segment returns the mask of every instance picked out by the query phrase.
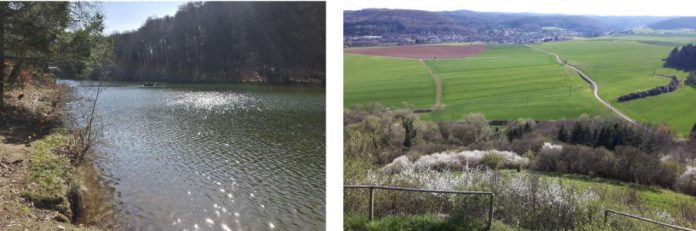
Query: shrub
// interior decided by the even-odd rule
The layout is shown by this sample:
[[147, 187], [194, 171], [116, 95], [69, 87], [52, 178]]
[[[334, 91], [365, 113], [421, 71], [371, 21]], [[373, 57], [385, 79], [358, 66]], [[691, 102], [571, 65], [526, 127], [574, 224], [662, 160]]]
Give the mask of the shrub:
[[687, 168], [684, 173], [679, 176], [677, 182], [677, 189], [688, 194], [692, 195], [696, 195], [696, 167], [687, 167]]
[[428, 155], [422, 155], [414, 161], [410, 161], [408, 156], [404, 155], [395, 159], [389, 164], [382, 168], [382, 171], [389, 174], [394, 174], [406, 170], [410, 170], [414, 169], [419, 171], [432, 170], [438, 171], [457, 170], [457, 171], [484, 165], [492, 169], [505, 168], [516, 168], [528, 165], [529, 159], [520, 156], [513, 152], [493, 150], [485, 151], [474, 150], [472, 151], [464, 151], [456, 153], [436, 153]]
[[637, 148], [629, 146], [617, 146], [614, 154], [603, 148], [595, 148], [579, 145], [564, 145], [562, 149], [542, 148], [531, 165], [533, 169], [544, 171], [555, 171], [569, 173], [575, 173], [587, 175], [594, 175], [626, 181], [639, 183], [649, 185], [658, 185], [670, 188], [674, 186], [678, 177], [684, 171], [684, 167], [680, 163], [673, 161], [661, 161], [654, 156], [649, 155]]
[[487, 154], [485, 154], [481, 159], [479, 163], [480, 164], [494, 170], [501, 168], [504, 165], [505, 159], [503, 156], [497, 154], [491, 153]]
[[455, 144], [461, 145], [465, 146], [473, 144], [480, 143], [489, 139], [493, 134], [492, 130], [490, 128], [486, 119], [482, 114], [478, 113], [474, 113], [472, 114], [468, 114], [463, 117], [461, 121], [454, 123], [449, 124], [449, 140]]

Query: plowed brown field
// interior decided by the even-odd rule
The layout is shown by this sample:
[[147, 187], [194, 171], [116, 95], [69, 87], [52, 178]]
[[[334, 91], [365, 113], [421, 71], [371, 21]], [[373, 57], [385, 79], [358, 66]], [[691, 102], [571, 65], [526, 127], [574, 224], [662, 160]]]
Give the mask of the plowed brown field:
[[450, 58], [463, 58], [476, 55], [486, 50], [485, 46], [481, 45], [411, 45], [409, 46], [379, 47], [373, 48], [350, 48], [345, 50], [346, 53], [394, 57], [417, 59], [427, 59]]

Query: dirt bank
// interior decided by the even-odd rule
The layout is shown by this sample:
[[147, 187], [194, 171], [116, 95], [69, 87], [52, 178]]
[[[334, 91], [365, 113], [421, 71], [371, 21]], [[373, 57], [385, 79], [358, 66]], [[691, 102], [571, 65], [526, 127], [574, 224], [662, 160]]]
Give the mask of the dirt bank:
[[[87, 170], [94, 168], [90, 165], [79, 167], [73, 165], [65, 151], [71, 132], [62, 126], [62, 106], [66, 100], [67, 88], [50, 83], [46, 83], [40, 87], [30, 85], [5, 93], [6, 106], [0, 109], [0, 230], [96, 230], [105, 227], [95, 222], [85, 222], [86, 215], [93, 213], [88, 206], [101, 207], [94, 204], [109, 204], [107, 189], [95, 186], [98, 178], [86, 174]], [[94, 194], [99, 194], [100, 201], [92, 200]]]

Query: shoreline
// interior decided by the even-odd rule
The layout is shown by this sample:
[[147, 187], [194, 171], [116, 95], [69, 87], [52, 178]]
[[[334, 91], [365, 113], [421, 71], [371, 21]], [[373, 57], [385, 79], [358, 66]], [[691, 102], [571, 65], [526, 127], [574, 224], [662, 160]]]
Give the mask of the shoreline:
[[[264, 86], [277, 86], [318, 88], [326, 88], [326, 81], [320, 82], [259, 82], [255, 81], [239, 82], [212, 81], [202, 81], [204, 82], [196, 81], [173, 81], [151, 80], [141, 80], [137, 81], [129, 80], [102, 80], [86, 79], [86, 81], [98, 81], [118, 83], [130, 83], [142, 85], [147, 82], [148, 83], [154, 83], [156, 87], [159, 84], [200, 84], [204, 85], [208, 84], [215, 85], [223, 84], [236, 85]], [[59, 82], [61, 80], [84, 81], [80, 79], [58, 78]]]
[[66, 124], [67, 113], [63, 107], [71, 100], [69, 87], [60, 84], [46, 83], [40, 86], [30, 85], [5, 92], [7, 103], [0, 113], [4, 118], [0, 119], [0, 211], [7, 211], [6, 215], [0, 215], [0, 229], [17, 230], [65, 230], [89, 230], [112, 229], [115, 222], [108, 217], [113, 214], [114, 199], [112, 190], [102, 184], [101, 175], [92, 161], [86, 161], [75, 164], [69, 153], [72, 130]]

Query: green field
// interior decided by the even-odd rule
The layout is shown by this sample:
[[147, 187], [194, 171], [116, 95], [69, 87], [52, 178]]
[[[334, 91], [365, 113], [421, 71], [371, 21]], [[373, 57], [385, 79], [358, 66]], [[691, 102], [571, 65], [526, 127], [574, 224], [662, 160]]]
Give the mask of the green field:
[[429, 117], [435, 120], [451, 120], [458, 119], [465, 114], [475, 112], [480, 112], [490, 119], [504, 119], [533, 118], [542, 120], [564, 118], [574, 118], [584, 113], [593, 116], [610, 114], [593, 99], [588, 85], [573, 72], [556, 63], [552, 57], [548, 55], [523, 46], [488, 46], [487, 51], [480, 55], [464, 59], [432, 60], [427, 62], [433, 70], [443, 81], [443, 109], [433, 113]]
[[[430, 114], [422, 114], [423, 118], [437, 120], [459, 119], [463, 115], [474, 112], [480, 112], [490, 119], [509, 119], [526, 118], [545, 119], [574, 118], [582, 114], [594, 115], [611, 115], [593, 99], [588, 85], [573, 72], [554, 62], [551, 56], [523, 46], [488, 46], [487, 51], [477, 56], [461, 59], [443, 59], [426, 61], [436, 75], [441, 79], [443, 84], [442, 109]], [[344, 55], [345, 107], [377, 101], [387, 106], [400, 106], [404, 101], [419, 108], [429, 108], [435, 103], [435, 89], [434, 82], [423, 65], [416, 60], [353, 55]]]
[[[683, 79], [688, 75], [684, 72], [663, 67], [663, 59], [667, 56], [673, 47], [649, 42], [650, 37], [642, 36], [640, 42], [623, 38], [619, 40], [610, 40], [604, 39], [538, 44], [533, 46], [559, 54], [562, 59], [566, 59], [570, 63], [578, 65], [583, 71], [596, 81], [600, 89], [600, 96], [631, 117], [641, 122], [666, 123], [676, 130], [681, 135], [686, 135], [696, 121], [696, 117], [687, 115], [696, 115], [696, 89], [688, 86], [683, 86], [675, 92], [622, 103], [617, 102], [618, 97], [625, 94], [641, 90], [646, 90], [661, 85], [667, 84], [669, 80], [665, 78], [653, 76], [653, 73], [666, 74], [675, 74]], [[651, 41], [681, 43], [682, 37], [671, 38], [667, 37]], [[628, 36], [634, 38], [638, 36]]]
[[366, 105], [372, 102], [378, 102], [386, 106], [397, 107], [401, 106], [404, 101], [417, 107], [428, 108], [434, 104], [435, 100], [435, 84], [421, 63], [417, 60], [369, 56], [357, 55], [344, 55], [344, 106], [351, 106], [359, 104]]
[[[455, 120], [468, 113], [480, 112], [490, 119], [532, 118], [541, 120], [576, 117], [582, 114], [593, 116], [615, 116], [593, 98], [590, 88], [576, 73], [556, 63], [552, 57], [539, 51], [522, 46], [505, 46], [489, 45], [484, 53], [470, 58], [428, 60], [427, 64], [442, 81], [442, 109], [422, 116], [426, 120]], [[640, 34], [530, 45], [558, 54], [569, 63], [577, 65], [599, 85], [601, 97], [632, 118], [642, 122], [670, 125], [681, 137], [688, 134], [696, 120], [696, 109], [696, 88], [683, 86], [675, 92], [622, 103], [616, 102], [619, 96], [633, 92], [647, 90], [670, 82], [667, 78], [657, 77], [653, 74], [675, 74], [683, 79], [688, 74], [678, 70], [663, 67], [664, 59], [675, 46], [695, 42], [696, 38], [688, 34], [662, 35]], [[417, 60], [351, 55], [345, 55], [345, 107], [375, 102], [394, 107], [406, 102], [420, 108], [428, 108], [435, 103], [435, 86], [425, 67]]]

